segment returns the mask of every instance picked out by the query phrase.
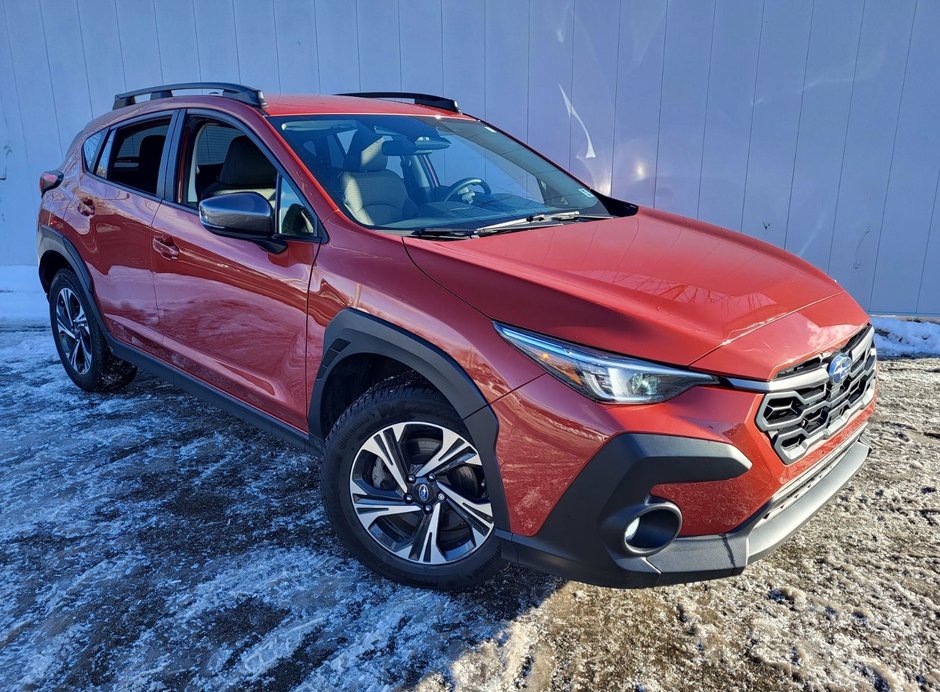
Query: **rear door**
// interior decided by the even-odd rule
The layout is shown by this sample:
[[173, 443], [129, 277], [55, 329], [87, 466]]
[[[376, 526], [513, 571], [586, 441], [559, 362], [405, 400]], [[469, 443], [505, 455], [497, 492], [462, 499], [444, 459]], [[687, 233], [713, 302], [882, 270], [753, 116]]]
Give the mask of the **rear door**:
[[[172, 158], [171, 192], [153, 220], [155, 248], [153, 259], [160, 332], [172, 363], [192, 376], [300, 430], [307, 431], [306, 366], [306, 313], [308, 286], [321, 238], [317, 218], [259, 140], [238, 122], [211, 112], [191, 111], [180, 123]], [[245, 190], [257, 191], [271, 201], [286, 248], [276, 253], [248, 241], [218, 236], [208, 231], [200, 221], [197, 208], [201, 197]], [[245, 155], [250, 142], [268, 161]]]
[[82, 253], [93, 279], [96, 296], [108, 328], [115, 337], [144, 351], [157, 355], [161, 353], [157, 310], [153, 279], [152, 222], [160, 205], [167, 136], [174, 116], [171, 111], [119, 123], [110, 129], [96, 161], [86, 163], [75, 209], [69, 217], [83, 244]]

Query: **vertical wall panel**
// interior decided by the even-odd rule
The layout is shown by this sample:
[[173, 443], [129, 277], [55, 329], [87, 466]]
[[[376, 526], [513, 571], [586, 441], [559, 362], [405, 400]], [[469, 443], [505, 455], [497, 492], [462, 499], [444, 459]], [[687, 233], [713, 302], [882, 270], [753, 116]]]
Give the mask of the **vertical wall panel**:
[[733, 229], [739, 229], [745, 193], [745, 183], [763, 12], [763, 3], [750, 0], [723, 0], [716, 5], [708, 85], [700, 185], [697, 208], [698, 218]]
[[748, 159], [745, 196], [741, 231], [779, 245], [785, 242], [790, 193], [799, 124], [813, 6], [811, 0], [766, 0], [765, 5]]
[[281, 91], [285, 93], [316, 93], [320, 91], [316, 26], [314, 4], [306, 0], [276, 0], [275, 7], [276, 40], [279, 59], [279, 78]]
[[[232, 0], [193, 0], [193, 6], [199, 63], [203, 79], [209, 81], [230, 81], [239, 82], [241, 78], [235, 13]], [[270, 79], [264, 81], [269, 84]]]
[[[938, 176], [937, 185], [934, 196], [934, 203], [931, 215], [928, 246], [920, 270], [921, 279], [917, 301], [912, 304], [909, 295], [904, 297], [903, 302], [885, 309], [890, 312], [909, 312], [929, 315], [940, 316], [940, 271], [936, 268], [940, 267], [940, 176]], [[912, 271], [917, 272], [916, 264]]]
[[653, 205], [659, 140], [659, 124], [667, 11], [667, 0], [625, 0], [621, 7], [620, 39], [616, 92], [612, 178], [612, 195], [643, 205]]
[[807, 61], [798, 138], [787, 224], [786, 248], [823, 269], [827, 269], [838, 196], [849, 111], [858, 52], [863, 5], [855, 0], [816, 0]]
[[[118, 1], [117, 6], [116, 24], [110, 24], [105, 13], [104, 17], [97, 12], [104, 11], [105, 7], [82, 7], [83, 32], [94, 31], [95, 37], [109, 41], [105, 53], [110, 54], [113, 50], [112, 44], [118, 46], [123, 64], [114, 63], [113, 68], [120, 71], [128, 90], [167, 83], [163, 77], [154, 5], [150, 3], [137, 3], [132, 5]], [[89, 44], [86, 34], [85, 54], [89, 65], [89, 84], [93, 90], [98, 79], [92, 74], [92, 65], [101, 59], [101, 54], [96, 49], [94, 43]], [[98, 98], [105, 99], [105, 94], [93, 99], [98, 104]], [[105, 106], [110, 107], [110, 100]], [[114, 82], [115, 76], [109, 78]], [[120, 90], [114, 89], [112, 94]]]
[[900, 100], [905, 73], [913, 18], [913, 1], [866, 4], [861, 33], [861, 42], [848, 126], [829, 270], [852, 295], [867, 309], [870, 297], [878, 235], [882, 220], [896, 133]]
[[59, 138], [63, 147], [67, 147], [74, 137], [87, 123], [92, 113], [87, 77], [85, 70], [78, 10], [74, 0], [55, 2], [47, 0], [41, 3], [44, 34], [57, 113]]
[[655, 205], [683, 215], [694, 216], [697, 212], [703, 147], [706, 103], [710, 73], [709, 69], [715, 11], [715, 1], [683, 0], [671, 0], [667, 11], [664, 68], [659, 120], [660, 124], [656, 182], [654, 190]]
[[115, 92], [156, 84], [200, 79], [251, 82], [271, 93], [395, 89], [438, 93], [457, 98], [465, 112], [484, 116], [536, 147], [602, 191], [741, 230], [784, 246], [834, 274], [864, 305], [880, 312], [940, 313], [940, 146], [940, 4], [921, 0], [412, 0], [28, 0], [0, 3], [0, 238], [0, 263], [34, 262], [35, 180], [41, 171], [61, 161], [62, 150], [90, 116], [108, 111]]
[[24, 114], [22, 125], [26, 142], [29, 169], [26, 174], [29, 179], [37, 180], [40, 171], [59, 164], [63, 147], [69, 145], [60, 143], [57, 114], [43, 32], [40, 6], [36, 3], [4, 3], [4, 7], [10, 44], [11, 63], [16, 91], [14, 97], [19, 103], [20, 112]]
[[235, 21], [237, 40], [238, 62], [242, 79], [245, 83], [273, 93], [280, 92], [278, 43], [276, 33], [273, 0], [234, 0]]
[[[129, 84], [126, 80], [124, 62], [125, 56], [133, 55], [136, 51], [133, 34], [125, 35], [120, 28], [114, 2], [110, 0], [79, 0], [79, 10], [81, 18], [81, 29], [89, 89], [93, 111], [98, 115], [111, 109], [114, 95], [122, 91], [151, 85], [160, 82], [147, 80], [142, 84]], [[128, 45], [126, 51], [121, 50], [125, 41]], [[151, 34], [155, 29], [151, 26], [149, 30]]]
[[[870, 306], [872, 310], [887, 310], [919, 292], [921, 275], [935, 201], [936, 181], [940, 168], [940, 45], [935, 31], [940, 25], [940, 3], [920, 2], [917, 6], [890, 172], [884, 216], [879, 232], [879, 243], [875, 254], [876, 268]], [[894, 242], [893, 229], [904, 229], [904, 243]]]
[[618, 4], [597, 0], [580, 0], [575, 3], [573, 74], [571, 93], [565, 96], [570, 118], [570, 145], [569, 168], [574, 174], [599, 191], [609, 193], [611, 186], [614, 129], [619, 41], [620, 8]]
[[35, 221], [35, 207], [37, 178], [32, 178], [21, 116], [21, 106], [14, 77], [11, 47], [4, 8], [0, 4], [0, 239], [0, 264], [23, 264], [36, 262], [33, 229]]
[[442, 13], [441, 0], [407, 0], [399, 5], [399, 22], [402, 89], [440, 95], [443, 91], [443, 50]]
[[485, 60], [486, 84], [484, 115], [487, 119], [497, 123], [502, 129], [519, 138], [526, 138], [528, 121], [527, 113], [528, 101], [529, 0], [486, 0]]
[[365, 51], [360, 50], [360, 87], [363, 91], [386, 90], [400, 90], [402, 77], [401, 70], [399, 17], [399, 4], [397, 0], [358, 0], [358, 27], [360, 44], [369, 48]]
[[200, 81], [201, 73], [195, 26], [195, 16], [192, 0], [159, 0], [154, 2], [158, 41], [163, 77], [166, 83], [187, 82]]
[[569, 161], [569, 136], [570, 122], [563, 94], [571, 94], [573, 45], [574, 3], [570, 0], [531, 0], [529, 12], [528, 51], [527, 67], [528, 73], [527, 128], [527, 142], [560, 165], [567, 166]]
[[358, 26], [356, 6], [355, 2], [344, 2], [338, 3], [327, 0], [317, 0], [315, 17], [316, 21], [318, 58], [317, 62], [321, 92], [327, 94], [348, 91], [356, 91], [360, 89]]
[[485, 110], [485, 0], [442, 0], [443, 58], [443, 89], [445, 94], [458, 100], [463, 110], [481, 117]]

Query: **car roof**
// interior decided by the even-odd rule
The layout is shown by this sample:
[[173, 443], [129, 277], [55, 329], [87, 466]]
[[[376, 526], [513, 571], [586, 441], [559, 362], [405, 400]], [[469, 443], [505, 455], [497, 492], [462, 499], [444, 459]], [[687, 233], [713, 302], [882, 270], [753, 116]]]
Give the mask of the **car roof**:
[[476, 120], [473, 116], [440, 108], [386, 99], [336, 95], [274, 95], [265, 97], [266, 104], [262, 109], [222, 95], [202, 95], [183, 94], [150, 100], [146, 100], [109, 111], [90, 121], [75, 140], [77, 141], [102, 128], [111, 126], [136, 117], [182, 108], [209, 108], [243, 116], [251, 112], [267, 117], [314, 115], [396, 115], [429, 116]]

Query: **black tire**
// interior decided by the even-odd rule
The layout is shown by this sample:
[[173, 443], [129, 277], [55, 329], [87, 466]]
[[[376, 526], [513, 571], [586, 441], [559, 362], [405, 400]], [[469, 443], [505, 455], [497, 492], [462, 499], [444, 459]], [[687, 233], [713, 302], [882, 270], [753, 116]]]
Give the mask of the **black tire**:
[[[405, 377], [388, 380], [373, 387], [348, 408], [335, 424], [326, 441], [321, 477], [321, 490], [326, 511], [336, 534], [352, 554], [370, 569], [392, 580], [409, 585], [442, 590], [463, 590], [479, 585], [503, 566], [499, 544], [494, 531], [490, 530], [485, 539], [466, 542], [475, 544], [468, 553], [444, 564], [423, 564], [398, 556], [382, 545], [364, 526], [357, 514], [350, 489], [353, 467], [364, 445], [387, 426], [403, 423], [420, 426], [416, 420], [443, 427], [458, 434], [472, 445], [469, 434], [460, 418], [446, 400], [435, 390], [425, 383]], [[456, 516], [452, 503], [439, 493], [435, 496], [441, 499], [440, 517], [447, 516], [452, 522]], [[488, 502], [483, 481], [483, 500]], [[472, 533], [468, 522], [466, 532]], [[447, 475], [437, 481], [446, 481]]]
[[[57, 351], [63, 366], [70, 379], [80, 388], [89, 392], [113, 391], [124, 387], [134, 379], [137, 371], [136, 367], [117, 358], [112, 354], [102, 333], [88, 305], [88, 299], [75, 273], [69, 269], [63, 269], [56, 274], [50, 286], [49, 296], [50, 322]], [[81, 341], [73, 358], [72, 344]], [[62, 315], [58, 314], [64, 306], [72, 306]], [[61, 328], [64, 324], [67, 328], [64, 333]], [[83, 319], [74, 319], [81, 314]]]

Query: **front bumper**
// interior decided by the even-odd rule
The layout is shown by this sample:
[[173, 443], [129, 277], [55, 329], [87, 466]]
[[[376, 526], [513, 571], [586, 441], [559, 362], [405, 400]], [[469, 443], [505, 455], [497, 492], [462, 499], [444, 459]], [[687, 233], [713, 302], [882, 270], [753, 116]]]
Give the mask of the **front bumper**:
[[853, 477], [871, 451], [858, 430], [834, 451], [784, 487], [759, 510], [732, 531], [716, 535], [679, 537], [658, 553], [644, 557], [632, 555], [622, 544], [623, 530], [638, 506], [657, 500], [649, 492], [659, 483], [688, 483], [726, 480], [745, 473], [751, 466], [747, 459], [731, 445], [705, 440], [648, 434], [621, 434], [611, 439], [592, 459], [562, 497], [538, 533], [530, 537], [498, 531], [504, 542], [503, 553], [508, 560], [569, 579], [605, 586], [631, 588], [691, 582], [736, 575], [784, 542]]

